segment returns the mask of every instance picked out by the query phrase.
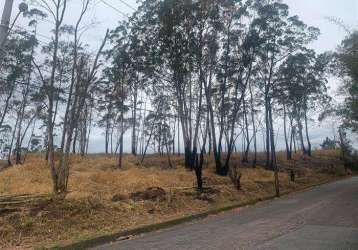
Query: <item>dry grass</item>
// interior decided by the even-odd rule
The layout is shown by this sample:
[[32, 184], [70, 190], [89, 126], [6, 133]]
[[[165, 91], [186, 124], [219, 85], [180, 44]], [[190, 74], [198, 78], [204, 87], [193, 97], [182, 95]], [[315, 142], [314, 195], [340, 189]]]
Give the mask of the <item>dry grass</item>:
[[[116, 158], [102, 155], [97, 155], [84, 158], [75, 155], [71, 159], [71, 170], [69, 184], [69, 193], [65, 200], [51, 202], [40, 207], [30, 207], [22, 212], [0, 215], [0, 248], [13, 247], [18, 245], [22, 248], [37, 245], [50, 245], [56, 242], [64, 243], [129, 229], [144, 225], [160, 222], [236, 203], [257, 200], [270, 196], [274, 193], [273, 178], [273, 173], [262, 168], [239, 168], [242, 175], [242, 190], [236, 191], [229, 178], [215, 175], [212, 161], [208, 162], [208, 166], [204, 171], [204, 185], [214, 191], [203, 195], [198, 195], [194, 189], [195, 183], [194, 173], [184, 169], [182, 157], [172, 157], [176, 169], [167, 169], [166, 157], [149, 156], [143, 166], [138, 166], [136, 158], [129, 156], [124, 157], [124, 169], [120, 170], [116, 169]], [[280, 174], [280, 183], [282, 191], [287, 192], [297, 190], [322, 181], [331, 180], [342, 174], [343, 167], [338, 158], [336, 152], [321, 152], [315, 152], [314, 158], [298, 158], [294, 167], [300, 168], [300, 175], [295, 183], [290, 182], [286, 169], [292, 168], [292, 164], [284, 159], [284, 154], [279, 154], [279, 164], [283, 170]], [[15, 166], [0, 173], [0, 195], [31, 194], [51, 194], [51, 181], [49, 171], [41, 155], [32, 155], [23, 166]], [[131, 200], [120, 202], [112, 202], [112, 198], [115, 194], [128, 195], [133, 192], [145, 190], [150, 187], [160, 187], [166, 190], [166, 198], [161, 201], [143, 201], [135, 202]], [[240, 164], [239, 156], [235, 156], [233, 163]]]

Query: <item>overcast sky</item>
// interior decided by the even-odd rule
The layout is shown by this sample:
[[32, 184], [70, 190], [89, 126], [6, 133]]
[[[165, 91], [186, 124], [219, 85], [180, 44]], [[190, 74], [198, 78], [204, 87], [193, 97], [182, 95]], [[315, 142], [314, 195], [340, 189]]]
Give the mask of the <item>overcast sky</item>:
[[[284, 0], [290, 7], [290, 11], [291, 15], [298, 15], [307, 25], [318, 27], [322, 33], [318, 40], [311, 45], [316, 51], [321, 52], [335, 49], [346, 34], [344, 30], [336, 25], [327, 20], [327, 17], [334, 17], [339, 19], [349, 27], [353, 29], [357, 28], [358, 22], [358, 0]], [[91, 11], [87, 15], [85, 21], [86, 24], [94, 23], [93, 28], [89, 29], [83, 36], [83, 40], [90, 45], [91, 50], [95, 51], [103, 38], [107, 28], [115, 28], [119, 21], [125, 18], [122, 12], [130, 15], [133, 11], [131, 7], [126, 6], [123, 1], [134, 8], [138, 7], [137, 6], [136, 0], [93, 0]], [[327, 122], [324, 124], [320, 124], [316, 123], [311, 125], [311, 134], [314, 145], [319, 145], [325, 136], [332, 136], [332, 122]], [[65, 19], [65, 23], [71, 24], [76, 20], [81, 6], [79, 0], [71, 0], [69, 6]], [[91, 139], [90, 148], [92, 152], [103, 151], [104, 143], [102, 132], [96, 129]], [[49, 23], [42, 21], [38, 31], [41, 35], [39, 38], [44, 42], [49, 42], [49, 37], [51, 36]], [[282, 131], [278, 131], [279, 137], [278, 147], [282, 148]], [[333, 78], [330, 83], [332, 87], [332, 93], [338, 84]], [[13, 16], [15, 15], [17, 10], [16, 6], [22, 1], [15, 0], [15, 6]], [[126, 149], [129, 149], [130, 143], [126, 143]], [[23, 21], [19, 19], [19, 25], [23, 25]], [[103, 2], [105, 2], [114, 7], [113, 9]], [[0, 0], [2, 6], [5, 0]], [[127, 137], [126, 141], [131, 141]], [[1, 12], [3, 7], [1, 6]]]
[[[318, 41], [314, 43], [313, 47], [319, 51], [324, 51], [334, 49], [345, 34], [343, 30], [327, 20], [326, 17], [335, 17], [340, 19], [347, 25], [353, 28], [358, 26], [358, 0], [284, 0], [290, 7], [290, 11], [292, 15], [299, 15], [308, 25], [315, 26], [321, 29], [322, 34]], [[99, 44], [107, 28], [113, 28], [117, 25], [118, 21], [126, 19], [120, 12], [130, 15], [134, 11], [122, 2], [124, 2], [136, 9], [137, 5], [136, 0], [93, 0], [91, 11], [86, 15], [86, 23], [96, 22], [94, 27], [87, 32], [84, 37], [88, 43], [94, 46]], [[70, 0], [65, 22], [72, 23], [76, 20], [81, 4], [80, 0]], [[39, 32], [50, 37], [48, 23], [44, 22], [39, 28]], [[14, 12], [16, 12], [16, 7], [22, 0], [15, 0], [15, 8]], [[105, 2], [117, 9], [118, 11], [106, 5]], [[33, 2], [37, 0], [27, 0], [27, 2]], [[46, 41], [46, 37], [42, 40]]]

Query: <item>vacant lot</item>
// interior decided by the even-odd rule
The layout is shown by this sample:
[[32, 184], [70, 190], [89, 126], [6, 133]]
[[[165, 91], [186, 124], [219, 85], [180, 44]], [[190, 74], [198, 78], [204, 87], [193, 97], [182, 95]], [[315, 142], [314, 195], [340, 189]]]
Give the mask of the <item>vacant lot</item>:
[[[51, 196], [51, 183], [50, 174], [42, 155], [31, 155], [24, 165], [10, 168], [0, 172], [0, 248], [19, 248], [62, 245], [93, 237], [131, 229], [145, 225], [156, 223], [235, 204], [254, 202], [274, 195], [273, 173], [260, 166], [253, 168], [241, 165], [239, 155], [234, 157], [233, 164], [239, 164], [242, 177], [242, 190], [236, 190], [229, 177], [220, 177], [215, 175], [212, 160], [208, 158], [204, 172], [205, 192], [199, 195], [195, 189], [195, 174], [183, 167], [184, 160], [180, 157], [173, 157], [174, 168], [169, 170], [166, 157], [149, 156], [143, 165], [138, 165], [135, 156], [125, 156], [124, 170], [116, 169], [116, 157], [97, 155], [85, 157], [73, 156], [71, 160], [71, 169], [68, 195], [63, 200]], [[313, 158], [295, 156], [296, 161], [286, 161], [283, 154], [279, 156], [281, 190], [286, 193], [324, 182], [336, 179], [346, 174], [336, 151], [316, 151]], [[289, 172], [292, 168], [296, 174], [295, 182], [290, 181]]]

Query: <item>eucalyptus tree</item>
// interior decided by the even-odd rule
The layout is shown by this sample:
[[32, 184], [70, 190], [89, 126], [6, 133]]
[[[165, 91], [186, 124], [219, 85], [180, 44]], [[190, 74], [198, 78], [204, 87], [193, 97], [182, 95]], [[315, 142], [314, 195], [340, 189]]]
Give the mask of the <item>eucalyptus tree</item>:
[[249, 83], [249, 87], [250, 99], [249, 103], [250, 107], [251, 119], [253, 134], [254, 155], [253, 157], [252, 164], [252, 165], [255, 169], [257, 162], [257, 156], [258, 150], [257, 143], [258, 137], [257, 139], [258, 128], [257, 115], [259, 111], [258, 107], [257, 109], [258, 104], [258, 100], [257, 102], [258, 97], [256, 95], [258, 91], [255, 88], [255, 86], [252, 79]]
[[[284, 108], [284, 126], [286, 131], [286, 117], [287, 109], [291, 110], [291, 115], [290, 122], [292, 128], [292, 117], [296, 122], [303, 152], [311, 157], [312, 148], [309, 135], [308, 116], [309, 111], [313, 110], [316, 112], [320, 107], [324, 107], [329, 103], [330, 99], [327, 93], [327, 77], [326, 70], [330, 59], [326, 54], [318, 55], [317, 56], [313, 50], [306, 50], [301, 52], [291, 55], [284, 61], [280, 68], [279, 74], [281, 79], [277, 80], [285, 91], [280, 91], [279, 94], [284, 93], [281, 97], [281, 101]], [[288, 146], [288, 137], [285, 130], [286, 145], [287, 149], [291, 148], [288, 152], [292, 150], [292, 141], [289, 148]], [[305, 145], [303, 131], [304, 129], [305, 131], [307, 147]], [[287, 155], [291, 156], [292, 152]]]
[[8, 42], [5, 46], [7, 52], [5, 55], [4, 61], [2, 64], [2, 69], [0, 77], [1, 84], [0, 95], [3, 99], [0, 111], [0, 128], [3, 124], [6, 116], [8, 112], [11, 105], [11, 101], [18, 92], [19, 91], [18, 86], [24, 84], [29, 85], [30, 81], [27, 81], [27, 77], [29, 74], [29, 65], [31, 65], [32, 52], [32, 48], [36, 45], [36, 39], [32, 36], [25, 32], [19, 31], [18, 35], [13, 35], [9, 37]]
[[330, 117], [338, 118], [340, 120], [339, 133], [339, 138], [338, 143], [341, 150], [341, 158], [343, 159], [345, 167], [351, 164], [351, 160], [353, 149], [351, 145], [351, 140], [348, 139], [348, 133], [357, 133], [358, 129], [358, 89], [357, 85], [358, 81], [358, 31], [346, 29], [347, 35], [335, 52], [332, 55], [334, 60], [332, 60], [332, 68], [331, 72], [342, 79], [342, 84], [339, 90], [339, 94], [344, 98], [344, 101], [336, 105], [332, 105], [331, 108], [327, 109], [320, 115], [319, 119], [321, 121]]
[[6, 153], [9, 149], [11, 134], [12, 134], [12, 130], [13, 128], [9, 125], [2, 125], [4, 126], [0, 127], [0, 156], [3, 160], [6, 156]]
[[148, 34], [141, 43], [146, 56], [146, 61], [145, 63], [146, 69], [153, 78], [166, 78], [168, 82], [168, 91], [174, 94], [173, 98], [177, 99], [177, 111], [181, 124], [185, 147], [185, 159], [187, 167], [192, 167], [192, 156], [191, 152], [193, 139], [192, 124], [193, 117], [192, 112], [194, 107], [193, 98], [187, 98], [193, 95], [193, 80], [194, 76], [191, 72], [192, 64], [192, 58], [190, 48], [191, 35], [194, 29], [191, 23], [195, 20], [191, 17], [193, 8], [192, 4], [188, 2], [178, 1], [144, 1], [142, 6], [132, 19], [132, 31], [138, 38], [144, 33]]
[[[172, 167], [170, 155], [174, 149], [175, 137], [176, 129], [174, 124], [174, 130], [172, 127], [173, 121], [175, 124], [177, 120], [177, 116], [175, 113], [176, 102], [170, 87], [170, 81], [163, 77], [154, 76], [151, 71], [145, 73], [149, 75], [143, 86], [145, 88], [145, 105], [140, 109], [145, 113], [140, 116], [143, 118], [142, 131], [140, 136], [138, 133], [137, 138], [142, 137], [141, 148], [141, 159], [140, 161], [142, 164], [150, 146], [152, 146], [153, 152], [158, 153], [162, 155], [166, 154], [168, 159], [168, 164]], [[146, 104], [150, 102], [150, 109]]]
[[266, 167], [275, 170], [275, 177], [276, 195], [279, 195], [278, 173], [278, 169], [276, 161], [276, 143], [273, 114], [273, 106], [275, 102], [273, 90], [276, 84], [277, 72], [282, 61], [290, 55], [299, 50], [305, 45], [317, 38], [319, 31], [317, 28], [309, 27], [300, 20], [298, 16], [290, 16], [289, 11], [289, 7], [279, 1], [264, 1], [256, 0], [253, 5], [253, 9], [257, 16], [253, 22], [253, 28], [258, 34], [259, 44], [257, 61], [256, 62], [259, 72], [260, 79], [259, 84], [262, 91], [265, 109], [266, 143]]
[[[78, 132], [79, 136], [78, 141], [79, 147], [79, 151], [82, 157], [88, 153], [89, 144], [94, 120], [95, 102], [93, 99], [94, 95], [93, 94], [88, 94], [83, 106], [84, 106], [79, 115], [78, 125], [76, 129]], [[74, 143], [76, 142], [76, 140], [75, 142], [76, 136], [74, 139]], [[89, 91], [89, 93], [93, 92]]]
[[[35, 88], [31, 87], [33, 70], [34, 69], [32, 61], [33, 61], [35, 50], [37, 43], [35, 36], [30, 36], [27, 42], [28, 50], [27, 48], [28, 53], [27, 57], [24, 62], [26, 64], [25, 69], [26, 75], [24, 79], [24, 84], [20, 87], [21, 95], [18, 110], [19, 119], [17, 131], [16, 148], [16, 164], [22, 163], [21, 161], [22, 145], [25, 137], [29, 129], [33, 122], [37, 119], [38, 115], [42, 108], [42, 105], [35, 102], [34, 103], [33, 96], [39, 91]], [[24, 125], [27, 119], [28, 123]], [[23, 131], [23, 127], [25, 128]], [[35, 104], [35, 106], [32, 105]]]
[[328, 73], [331, 56], [326, 53], [316, 55], [313, 52], [311, 63], [306, 66], [307, 72], [304, 84], [306, 85], [305, 94], [303, 101], [303, 116], [305, 127], [306, 140], [308, 145], [306, 154], [310, 156], [312, 155], [312, 147], [310, 139], [309, 130], [309, 117], [313, 112], [322, 111], [326, 110], [331, 104], [332, 99], [328, 94]]
[[[215, 115], [212, 105], [212, 97], [210, 93], [209, 87], [212, 83], [214, 77], [216, 66], [214, 62], [219, 49], [218, 43], [216, 42], [223, 28], [223, 24], [221, 18], [221, 13], [226, 11], [234, 6], [231, 1], [200, 1], [193, 6], [193, 17], [192, 25], [194, 26], [189, 42], [192, 59], [190, 63], [193, 67], [191, 73], [196, 74], [194, 89], [197, 93], [196, 100], [196, 113], [193, 120], [193, 126], [191, 130], [192, 139], [189, 157], [189, 163], [191, 169], [195, 169], [195, 173], [197, 178], [198, 189], [202, 191], [202, 181], [203, 155], [206, 147], [208, 130], [210, 126], [213, 140], [214, 155], [217, 163], [219, 155], [217, 151], [217, 146], [215, 128]], [[202, 145], [200, 145], [200, 132], [202, 132]], [[203, 133], [202, 129], [202, 124], [207, 125]], [[189, 101], [193, 98], [190, 92]], [[200, 152], [200, 159], [197, 157]], [[180, 118], [180, 111], [179, 114], [179, 120]]]
[[305, 44], [310, 42], [318, 36], [319, 32], [317, 28], [309, 27], [300, 20], [298, 16], [290, 16], [288, 6], [278, 1], [255, 1], [254, 7], [259, 17], [255, 21], [255, 26], [259, 34], [261, 47], [259, 51], [258, 64], [260, 68], [261, 81], [261, 85], [265, 102], [266, 130], [266, 145], [267, 155], [266, 163], [267, 167], [274, 169], [276, 164], [275, 145], [275, 138], [273, 124], [272, 108], [273, 104], [273, 91], [276, 80], [278, 68], [283, 60], [296, 51], [300, 50]]
[[[71, 107], [72, 103], [76, 104], [78, 97], [77, 95], [74, 95], [74, 92], [79, 89], [75, 89], [76, 77], [76, 69], [78, 73], [81, 69], [81, 66], [83, 67], [83, 59], [81, 64], [78, 68], [79, 60], [80, 38], [79, 32], [83, 18], [87, 11], [91, 0], [82, 0], [82, 8], [79, 16], [74, 27], [70, 26], [65, 26], [62, 28], [67, 28], [70, 34], [73, 34], [73, 43], [71, 46], [72, 62], [70, 62], [71, 66], [71, 72], [69, 92], [67, 99], [66, 107], [63, 122], [63, 127], [61, 143], [61, 148], [63, 151], [67, 141], [70, 146], [72, 138], [66, 138], [67, 135], [72, 137], [73, 129], [70, 124], [74, 118], [75, 117], [69, 117], [74, 112], [70, 112]], [[73, 140], [75, 143], [76, 139]]]
[[[225, 15], [220, 18], [222, 28], [219, 34], [220, 40], [217, 51], [222, 52], [217, 55], [219, 63], [215, 66], [215, 56], [210, 57], [213, 59], [215, 80], [210, 78], [208, 83], [205, 87], [207, 100], [211, 118], [211, 129], [213, 144], [213, 149], [216, 165], [216, 172], [221, 175], [227, 175], [229, 171], [231, 157], [234, 150], [235, 143], [240, 134], [237, 130], [237, 125], [243, 116], [243, 105], [248, 88], [252, 75], [257, 43], [257, 32], [251, 28], [251, 23], [248, 10], [250, 6], [250, 2], [243, 4], [229, 1], [223, 6]], [[217, 107], [216, 109], [218, 125], [217, 127], [218, 135], [216, 133], [214, 112], [213, 107]], [[223, 145], [224, 135], [227, 146], [225, 157], [223, 157]], [[215, 55], [215, 50], [210, 53]]]
[[136, 156], [139, 144], [139, 136], [140, 130], [138, 129], [140, 122], [140, 112], [141, 112], [140, 108], [143, 103], [143, 95], [147, 94], [142, 92], [145, 88], [145, 85], [148, 85], [144, 64], [146, 59], [145, 58], [145, 53], [143, 50], [143, 46], [141, 46], [142, 41], [141, 36], [138, 37], [139, 34], [135, 32], [130, 32], [131, 28], [131, 24], [129, 21], [127, 29], [129, 30], [128, 34], [128, 38], [130, 41], [128, 49], [128, 59], [130, 63], [130, 66], [128, 70], [130, 75], [130, 79], [128, 83], [128, 92], [130, 100], [131, 110], [132, 129], [131, 134], [131, 153]]
[[129, 96], [130, 82], [133, 81], [133, 65], [131, 60], [131, 56], [129, 52], [130, 45], [130, 41], [127, 32], [127, 24], [125, 23], [117, 27], [116, 30], [112, 31], [110, 39], [113, 46], [108, 53], [111, 63], [110, 67], [106, 71], [109, 82], [113, 87], [108, 91], [112, 91], [110, 95], [114, 110], [119, 115], [119, 119], [115, 122], [119, 122], [120, 129], [119, 136], [119, 153], [118, 168], [122, 168], [122, 163], [124, 147], [124, 143], [123, 138], [125, 133], [127, 129], [125, 125], [125, 115], [129, 110], [127, 102]]
[[[26, 118], [27, 118], [30, 105], [30, 97], [36, 90], [31, 87], [32, 60], [34, 53], [34, 48], [37, 43], [36, 38], [32, 35], [30, 35], [26, 32], [22, 32], [15, 35], [11, 35], [9, 39], [9, 43], [5, 45], [7, 49], [4, 62], [2, 65], [3, 69], [2, 74], [2, 80], [4, 83], [3, 87], [9, 88], [2, 90], [2, 93], [5, 97], [3, 108], [1, 111], [0, 127], [2, 127], [6, 115], [13, 111], [15, 114], [15, 127], [14, 125], [9, 153], [9, 164], [11, 164], [11, 155], [14, 144], [15, 144], [16, 159], [16, 163], [19, 164], [21, 155], [22, 143], [29, 126], [24, 125]], [[7, 121], [11, 123], [11, 119], [8, 117]], [[35, 117], [29, 120], [32, 122]], [[22, 130], [24, 126], [26, 129]]]
[[[191, 169], [195, 168], [198, 150], [199, 130], [202, 121], [205, 116], [203, 115], [205, 100], [204, 82], [207, 81], [208, 76], [207, 57], [207, 51], [209, 42], [216, 32], [220, 11], [217, 7], [224, 4], [217, 1], [199, 1], [195, 2], [187, 1], [149, 1], [144, 1], [138, 12], [134, 16], [131, 21], [131, 30], [137, 38], [141, 38], [140, 46], [145, 59], [143, 62], [143, 69], [146, 75], [154, 85], [158, 81], [162, 81], [166, 82], [165, 94], [170, 96], [174, 101], [173, 106], [177, 114], [180, 123], [181, 135], [184, 143], [185, 159], [185, 164], [187, 168]], [[145, 32], [146, 36], [142, 37]]]
[[102, 87], [106, 85], [102, 85], [101, 90], [101, 96], [97, 103], [97, 107], [96, 109], [99, 115], [100, 115], [100, 119], [97, 122], [97, 126], [98, 126], [105, 129], [104, 136], [105, 141], [104, 146], [105, 154], [108, 155], [110, 151], [111, 133], [113, 126], [113, 119], [114, 115], [112, 99], [110, 93], [107, 92], [108, 88], [103, 89], [105, 88]]
[[157, 94], [152, 101], [152, 105], [156, 108], [156, 115], [150, 114], [146, 117], [145, 122], [147, 129], [145, 133], [148, 138], [148, 142], [153, 146], [153, 152], [156, 152], [162, 156], [166, 155], [168, 159], [168, 163], [170, 167], [173, 167], [171, 160], [171, 148], [173, 144], [173, 137], [171, 128], [170, 123], [172, 110], [170, 106], [171, 102], [171, 97], [167, 95], [163, 94]]
[[[89, 98], [89, 93], [91, 86], [97, 82], [97, 75], [100, 65], [100, 58], [108, 36], [108, 30], [103, 41], [94, 57], [88, 55], [87, 53], [80, 50], [81, 46], [79, 32], [82, 23], [83, 17], [88, 10], [90, 0], [82, 0], [82, 6], [75, 27], [69, 26], [64, 24], [64, 18], [68, 5], [68, 0], [57, 0], [49, 2], [45, 0], [40, 0], [36, 2], [53, 20], [54, 25], [52, 42], [45, 48], [51, 56], [47, 57], [42, 65], [35, 63], [40, 78], [43, 84], [47, 99], [47, 117], [46, 124], [47, 134], [48, 164], [50, 168], [53, 182], [53, 189], [56, 194], [60, 194], [66, 192], [68, 186], [69, 170], [69, 158], [70, 150], [73, 140], [74, 132], [78, 125], [79, 121], [78, 113], [83, 109], [87, 99]], [[61, 135], [60, 160], [58, 164], [54, 160], [55, 147], [54, 143], [55, 133], [55, 125], [58, 118], [57, 114], [60, 110], [60, 104], [59, 99], [65, 103], [65, 113], [61, 125]], [[65, 36], [69, 37], [73, 37], [73, 44], [63, 41]], [[66, 93], [64, 89], [70, 90]]]
[[60, 39], [61, 28], [63, 25], [64, 18], [67, 8], [67, 0], [57, 0], [49, 2], [45, 0], [39, 0], [38, 3], [45, 13], [48, 13], [54, 23], [52, 47], [52, 55], [49, 61], [50, 65], [49, 70], [50, 73], [48, 77], [44, 75], [40, 68], [37, 65], [38, 72], [41, 78], [45, 88], [47, 99], [47, 119], [46, 123], [47, 129], [48, 164], [50, 169], [53, 182], [53, 189], [55, 193], [64, 193], [67, 187], [67, 171], [60, 166], [56, 168], [55, 159], [54, 136], [54, 119], [55, 97], [56, 74], [58, 67], [58, 55]]
[[345, 99], [344, 103], [339, 107], [339, 114], [343, 119], [343, 123], [345, 127], [351, 129], [355, 134], [358, 130], [358, 31], [352, 31], [342, 42], [335, 54], [336, 60], [337, 69], [339, 75], [343, 80], [343, 88], [341, 88], [341, 93]]

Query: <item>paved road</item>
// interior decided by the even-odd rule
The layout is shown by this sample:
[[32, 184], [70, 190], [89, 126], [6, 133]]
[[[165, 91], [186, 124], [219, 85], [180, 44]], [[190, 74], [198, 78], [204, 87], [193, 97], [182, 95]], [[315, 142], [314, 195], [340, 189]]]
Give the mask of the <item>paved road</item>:
[[350, 179], [322, 186], [303, 193], [296, 194], [280, 199], [261, 203], [255, 206], [210, 217], [204, 220], [177, 226], [160, 232], [154, 232], [129, 240], [110, 244], [99, 247], [96, 249], [143, 250], [151, 249], [160, 250], [196, 250], [203, 249], [207, 250], [226, 249], [252, 249], [317, 250], [358, 250], [358, 176]]

